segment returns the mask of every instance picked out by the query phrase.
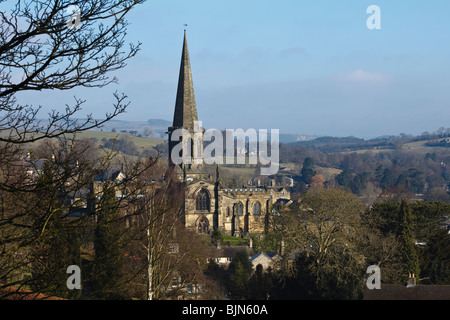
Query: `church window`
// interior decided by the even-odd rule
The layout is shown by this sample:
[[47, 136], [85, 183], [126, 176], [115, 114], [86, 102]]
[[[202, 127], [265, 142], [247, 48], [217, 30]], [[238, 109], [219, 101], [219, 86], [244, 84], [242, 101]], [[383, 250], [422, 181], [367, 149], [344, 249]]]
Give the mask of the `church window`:
[[239, 215], [243, 215], [243, 204], [240, 202], [236, 204], [236, 214]]
[[210, 198], [208, 192], [204, 189], [202, 189], [198, 194], [196, 200], [196, 210], [203, 211], [210, 211]]
[[202, 233], [204, 234], [209, 233], [209, 222], [207, 218], [203, 216], [199, 221], [198, 226], [198, 233]]
[[260, 215], [261, 213], [261, 206], [260, 201], [259, 203], [258, 201], [254, 203], [253, 208], [253, 214], [256, 215]]

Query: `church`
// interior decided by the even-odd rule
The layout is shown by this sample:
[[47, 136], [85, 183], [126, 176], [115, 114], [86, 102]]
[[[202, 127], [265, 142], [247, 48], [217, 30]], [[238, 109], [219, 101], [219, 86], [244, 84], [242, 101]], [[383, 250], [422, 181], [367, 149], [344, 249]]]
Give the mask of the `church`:
[[[220, 168], [217, 164], [215, 178], [205, 171], [205, 165], [203, 161], [192, 161], [188, 164], [175, 164], [172, 160], [172, 152], [179, 143], [184, 143], [183, 139], [171, 139], [176, 130], [184, 129], [191, 141], [198, 138], [193, 136], [200, 134], [200, 141], [203, 141], [202, 133], [204, 129], [198, 127], [198, 117], [189, 55], [185, 29], [175, 107], [173, 125], [168, 128], [169, 154], [169, 165], [175, 167], [180, 177], [187, 185], [185, 197], [184, 218], [186, 228], [204, 234], [211, 234], [213, 230], [217, 230], [224, 234], [242, 237], [251, 234], [259, 234], [263, 233], [273, 211], [274, 205], [279, 202], [290, 202], [290, 193], [288, 188], [281, 186], [246, 186], [231, 189], [224, 186], [220, 178]], [[191, 150], [190, 157], [194, 156], [195, 151]], [[204, 155], [200, 149], [201, 160]]]

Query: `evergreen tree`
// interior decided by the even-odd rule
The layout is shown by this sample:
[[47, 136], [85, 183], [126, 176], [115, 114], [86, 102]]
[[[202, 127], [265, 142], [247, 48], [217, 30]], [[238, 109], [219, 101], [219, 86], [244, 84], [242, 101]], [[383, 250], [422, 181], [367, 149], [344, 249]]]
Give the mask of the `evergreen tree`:
[[54, 296], [63, 296], [64, 292], [58, 284], [63, 283], [65, 275], [63, 258], [64, 253], [60, 251], [64, 248], [61, 243], [60, 231], [62, 227], [55, 197], [55, 186], [53, 182], [54, 174], [50, 164], [46, 160], [39, 175], [38, 186], [40, 197], [36, 199], [35, 218], [37, 223], [36, 230], [40, 235], [36, 243], [36, 248], [33, 253], [32, 266], [31, 270], [32, 276], [31, 287], [34, 291]]
[[80, 242], [78, 237], [74, 230], [70, 230], [64, 225], [64, 221], [61, 217], [57, 217], [52, 223], [52, 231], [45, 235], [40, 242], [34, 253], [35, 258], [32, 268], [33, 280], [31, 284], [33, 290], [52, 296], [71, 299], [78, 299], [81, 294], [81, 290], [68, 290], [66, 283], [68, 276], [66, 272], [67, 268], [71, 265], [81, 266]]
[[424, 185], [423, 172], [415, 168], [410, 168], [407, 172], [407, 179], [406, 186], [412, 191], [416, 193], [422, 193], [424, 189]]
[[406, 201], [402, 200], [400, 207], [400, 218], [401, 220], [399, 234], [399, 238], [401, 245], [400, 253], [404, 264], [405, 272], [405, 277], [409, 274], [414, 274], [418, 280], [420, 273], [420, 268], [418, 254], [415, 247], [414, 242], [412, 230], [413, 230], [412, 211], [410, 207]]
[[314, 164], [315, 166], [314, 160], [310, 157], [308, 157], [304, 159], [303, 166], [300, 173], [301, 173], [301, 177], [302, 181], [306, 184], [310, 184], [312, 180], [312, 178], [316, 173], [314, 169]]
[[350, 188], [352, 184], [353, 179], [353, 175], [351, 170], [344, 170], [337, 176], [336, 177], [336, 181], [337, 181], [339, 185], [344, 186]]
[[393, 172], [391, 170], [387, 169], [386, 169], [384, 173], [383, 181], [383, 185], [386, 187], [384, 188], [388, 187], [393, 186], [395, 182], [395, 176]]
[[249, 281], [252, 271], [252, 264], [249, 260], [247, 252], [243, 251], [238, 251], [234, 256], [228, 270], [230, 274], [230, 288], [234, 297], [237, 299], [246, 299], [249, 294]]
[[97, 217], [97, 223], [95, 231], [94, 247], [95, 253], [91, 278], [93, 279], [92, 287], [93, 291], [93, 296], [100, 299], [118, 299], [122, 298], [120, 287], [120, 281], [122, 277], [123, 256], [121, 245], [121, 237], [123, 227], [119, 215], [118, 206], [116, 202], [114, 186], [105, 185], [100, 203], [100, 211]]
[[386, 189], [386, 188], [394, 185], [396, 181], [393, 172], [389, 169], [385, 169], [380, 177], [379, 184], [379, 185], [382, 189]]
[[379, 183], [380, 183], [383, 178], [384, 172], [384, 167], [381, 165], [380, 165], [376, 168], [375, 173], [375, 181]]
[[[69, 229], [66, 233], [66, 242], [67, 254], [66, 263], [67, 265], [65, 270], [67, 270], [67, 267], [73, 265], [79, 266], [80, 268], [82, 267], [81, 250], [81, 246], [80, 239], [77, 233], [74, 229]], [[74, 289], [69, 291], [67, 298], [73, 300], [80, 299], [82, 291]], [[67, 280], [68, 274], [65, 275]]]
[[265, 273], [262, 266], [263, 265], [258, 264], [255, 269], [255, 273], [251, 277], [249, 283], [249, 299], [254, 300], [267, 300], [270, 296], [270, 292], [273, 287], [273, 280], [272, 271], [270, 267]]
[[450, 238], [447, 233], [447, 230], [440, 230], [429, 240], [431, 240], [428, 244], [425, 253], [421, 256], [423, 263], [422, 276], [429, 277], [431, 284], [444, 285], [450, 285]]

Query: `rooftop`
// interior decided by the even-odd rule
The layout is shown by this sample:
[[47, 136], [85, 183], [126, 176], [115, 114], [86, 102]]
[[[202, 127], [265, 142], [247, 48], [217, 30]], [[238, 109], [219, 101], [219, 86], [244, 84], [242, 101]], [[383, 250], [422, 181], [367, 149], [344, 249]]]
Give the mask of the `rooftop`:
[[381, 289], [373, 289], [371, 290], [366, 288], [364, 292], [363, 300], [450, 300], [450, 285], [419, 285], [412, 287], [408, 287], [404, 285], [388, 284], [381, 284]]

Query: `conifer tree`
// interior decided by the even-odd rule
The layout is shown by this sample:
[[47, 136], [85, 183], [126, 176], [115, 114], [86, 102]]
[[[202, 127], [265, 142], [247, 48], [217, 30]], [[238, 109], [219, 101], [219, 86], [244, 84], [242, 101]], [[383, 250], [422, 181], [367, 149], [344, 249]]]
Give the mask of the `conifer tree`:
[[59, 219], [52, 224], [52, 230], [51, 235], [47, 235], [40, 243], [34, 254], [36, 258], [33, 263], [32, 270], [33, 279], [31, 282], [31, 286], [34, 291], [44, 293], [49, 296], [53, 296], [70, 299], [78, 299], [81, 295], [81, 290], [68, 290], [66, 282], [68, 276], [66, 272], [67, 268], [72, 265], [76, 265], [81, 267], [80, 242], [75, 230], [71, 230], [63, 226], [62, 219]]
[[234, 256], [228, 270], [230, 272], [231, 278], [230, 288], [234, 296], [238, 299], [244, 299], [248, 296], [249, 292], [249, 282], [250, 276], [252, 272], [252, 264], [248, 258], [247, 252], [243, 251], [238, 251]]
[[402, 200], [400, 207], [400, 217], [401, 221], [399, 233], [399, 237], [401, 245], [400, 252], [404, 264], [405, 272], [405, 277], [409, 274], [414, 274], [417, 279], [419, 278], [420, 268], [418, 254], [415, 247], [413, 240], [413, 235], [412, 230], [413, 228], [412, 211], [410, 207], [406, 201]]
[[316, 173], [314, 169], [314, 164], [315, 166], [314, 160], [310, 157], [308, 157], [304, 159], [303, 166], [300, 173], [302, 178], [302, 181], [307, 184], [310, 184], [312, 180], [312, 178]]
[[[82, 266], [81, 252], [81, 248], [80, 239], [75, 229], [69, 229], [65, 234], [67, 253], [66, 263], [65, 270], [66, 271], [68, 266], [75, 265], [81, 268]], [[81, 298], [81, 290], [74, 289], [68, 291], [67, 298], [74, 300]], [[65, 276], [67, 279], [67, 272]]]
[[122, 298], [119, 287], [121, 285], [123, 258], [121, 241], [122, 231], [122, 221], [120, 220], [118, 206], [115, 197], [115, 193], [114, 186], [106, 184], [103, 190], [103, 194], [99, 206], [99, 212], [97, 216], [97, 225], [95, 231], [94, 247], [95, 253], [91, 278], [93, 279], [93, 296], [100, 299], [118, 299]]
[[68, 266], [73, 265], [81, 266], [80, 243], [78, 237], [74, 229], [70, 227], [59, 201], [58, 194], [59, 187], [57, 181], [55, 171], [52, 164], [47, 160], [43, 166], [38, 184], [40, 195], [36, 208], [36, 219], [44, 221], [37, 229], [40, 235], [36, 245], [32, 267], [32, 278], [30, 286], [34, 291], [44, 293], [50, 296], [54, 296], [73, 299], [79, 298], [81, 293], [80, 290], [72, 291], [68, 289], [66, 284], [67, 276], [66, 271]]

